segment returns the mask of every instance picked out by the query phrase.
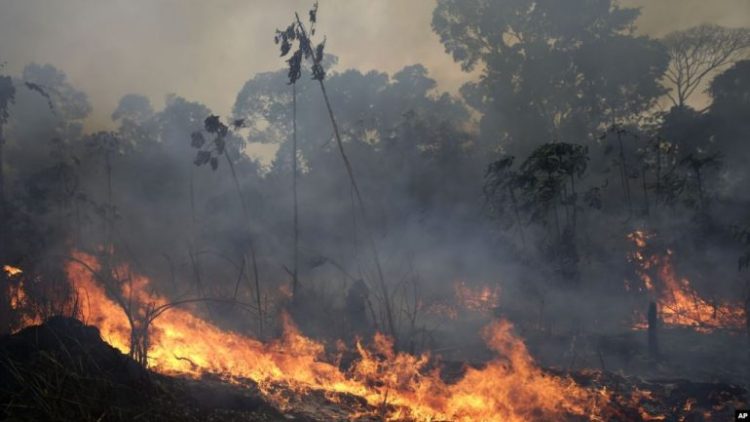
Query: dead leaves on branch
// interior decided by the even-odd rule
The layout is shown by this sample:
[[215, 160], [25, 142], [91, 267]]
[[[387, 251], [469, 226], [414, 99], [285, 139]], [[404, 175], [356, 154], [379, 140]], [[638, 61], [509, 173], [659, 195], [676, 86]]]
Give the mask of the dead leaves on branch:
[[308, 14], [309, 34], [298, 15], [296, 15], [296, 20], [283, 30], [276, 30], [276, 34], [274, 38], [275, 43], [280, 46], [280, 57], [286, 57], [293, 50], [290, 57], [286, 60], [289, 67], [288, 75], [290, 84], [294, 84], [301, 77], [303, 58], [311, 62], [312, 79], [320, 81], [325, 80], [325, 70], [322, 64], [325, 48], [325, 39], [313, 47], [314, 44], [311, 38], [315, 33], [315, 28], [317, 21], [318, 3], [316, 2]]

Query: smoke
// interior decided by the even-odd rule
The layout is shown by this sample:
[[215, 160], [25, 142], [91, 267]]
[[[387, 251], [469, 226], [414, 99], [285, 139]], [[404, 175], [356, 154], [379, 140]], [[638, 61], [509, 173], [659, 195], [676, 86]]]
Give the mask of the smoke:
[[[349, 289], [360, 280], [369, 288], [371, 331], [382, 318], [382, 298], [369, 235], [374, 239], [396, 309], [399, 332], [426, 347], [453, 347], [457, 358], [482, 356], [477, 327], [491, 317], [507, 316], [529, 330], [551, 363], [570, 362], [564, 353], [579, 336], [596, 336], [620, 330], [635, 309], [645, 309], [648, 300], [623, 296], [623, 283], [638, 283], [626, 254], [631, 248], [626, 233], [645, 227], [658, 227], [660, 242], [685, 261], [678, 269], [706, 294], [726, 299], [738, 291], [737, 248], [722, 220], [741, 221], [744, 207], [730, 198], [747, 180], [734, 180], [733, 190], [703, 198], [703, 191], [720, 192], [721, 181], [709, 167], [700, 175], [673, 156], [670, 171], [682, 177], [675, 201], [655, 206], [655, 164], [626, 170], [623, 160], [637, 161], [651, 153], [645, 139], [663, 132], [645, 124], [631, 129], [636, 135], [622, 154], [611, 153], [616, 138], [587, 139], [601, 122], [576, 120], [568, 127], [590, 154], [586, 176], [578, 175], [573, 207], [561, 201], [541, 210], [526, 206], [500, 217], [482, 189], [487, 166], [498, 158], [500, 133], [487, 123], [478, 126], [475, 106], [487, 91], [458, 90], [483, 72], [463, 73], [430, 27], [435, 2], [358, 2], [322, 2], [319, 34], [327, 34], [330, 67], [325, 83], [366, 205], [358, 209], [317, 83], [306, 73], [296, 85], [300, 170], [299, 174], [301, 319], [297, 322], [309, 333], [333, 338], [351, 335], [343, 319]], [[36, 226], [39, 248], [77, 246], [93, 251], [113, 237], [120, 257], [145, 274], [169, 297], [233, 297], [250, 304], [257, 300], [256, 275], [265, 301], [283, 309], [292, 266], [291, 88], [272, 39], [275, 29], [290, 21], [290, 10], [307, 10], [306, 2], [97, 2], [78, 0], [67, 2], [7, 2], [0, 17], [0, 49], [18, 86], [28, 81], [47, 88], [51, 103], [32, 90], [19, 90], [6, 130], [8, 178], [18, 215]], [[733, 26], [750, 24], [745, 2], [729, 0], [707, 4], [699, 2], [622, 2], [643, 8], [636, 32], [656, 36], [706, 21]], [[484, 315], [465, 313], [459, 321], [429, 314], [430, 305], [455, 301], [455, 284], [499, 288], [499, 307]], [[227, 138], [227, 156], [218, 156], [217, 169], [194, 165], [196, 149], [190, 146], [191, 134], [205, 131], [204, 119], [216, 113], [226, 125], [242, 120]], [[537, 115], [517, 119], [491, 115], [503, 130], [513, 126], [523, 135], [525, 154], [551, 140]], [[255, 330], [254, 317], [227, 305], [209, 305], [197, 310], [237, 330]], [[618, 65], [589, 62], [591, 75], [615, 75]], [[574, 221], [575, 244], [569, 245], [558, 220]], [[117, 130], [117, 143], [107, 149], [99, 129]], [[724, 148], [741, 150], [732, 136], [718, 133]], [[514, 172], [528, 157], [519, 153]], [[712, 279], [729, 280], [716, 286]]]
[[[271, 41], [274, 29], [288, 20], [291, 10], [305, 11], [312, 3], [298, 0], [290, 2], [230, 0], [218, 6], [198, 1], [131, 2], [123, 0], [104, 3], [87, 0], [74, 0], [63, 3], [31, 0], [22, 2], [2, 1], [0, 20], [0, 60], [7, 63], [7, 71], [17, 75], [28, 62], [50, 63], [65, 72], [75, 86], [89, 94], [94, 110], [86, 122], [87, 130], [114, 128], [109, 116], [121, 97], [129, 93], [146, 94], [156, 106], [162, 105], [166, 94], [172, 93], [203, 102], [218, 113], [226, 115], [234, 102], [233, 94], [252, 75], [279, 67], [278, 56]], [[463, 73], [447, 54], [430, 28], [431, 13], [436, 3], [432, 0], [419, 0], [406, 3], [358, 0], [343, 2], [321, 2], [320, 34], [328, 34], [330, 50], [340, 57], [339, 69], [380, 70], [392, 73], [409, 64], [423, 63], [444, 91], [456, 92], [462, 84], [477, 75]], [[638, 23], [639, 32], [659, 37], [669, 32], [706, 22], [729, 26], [746, 26], [750, 21], [750, 8], [744, 0], [690, 1], [631, 1], [622, 5], [643, 7]]]

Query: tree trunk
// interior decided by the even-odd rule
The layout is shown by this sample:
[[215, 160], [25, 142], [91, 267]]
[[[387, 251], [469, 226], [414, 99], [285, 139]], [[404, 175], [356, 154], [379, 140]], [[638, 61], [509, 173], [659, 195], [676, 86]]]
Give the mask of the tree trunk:
[[388, 328], [388, 334], [392, 336], [397, 343], [397, 335], [393, 313], [391, 307], [391, 297], [384, 277], [377, 247], [375, 243], [373, 234], [370, 229], [366, 208], [354, 176], [351, 164], [345, 152], [338, 127], [323, 81], [319, 80], [320, 86], [328, 112], [334, 131], [335, 139], [353, 189], [362, 215], [364, 230], [373, 253], [385, 309]]
[[299, 247], [298, 203], [297, 184], [298, 161], [297, 152], [297, 119], [296, 115], [297, 111], [296, 100], [296, 83], [292, 84], [293, 92], [293, 134], [292, 157], [292, 179], [293, 201], [293, 235], [294, 241], [293, 248], [293, 267], [292, 271], [293, 275], [293, 303], [298, 299], [298, 269]]
[[700, 167], [695, 167], [695, 171], [696, 175], [698, 191], [699, 195], [699, 203], [701, 211], [705, 211], [705, 204], [703, 188], [703, 182], [702, 175]]
[[251, 255], [256, 295], [256, 302], [258, 309], [258, 314], [259, 336], [262, 340], [264, 336], [264, 314], [261, 299], [260, 281], [259, 278], [257, 262], [254, 248], [250, 248]]
[[[747, 358], [750, 363], [750, 292], [748, 292], [746, 286], [746, 293], [744, 307], [745, 313], [746, 335], [746, 341], [748, 342], [747, 349]], [[747, 368], [746, 376], [746, 380], [750, 381], [750, 364]]]
[[[362, 215], [364, 230], [373, 254], [378, 276], [378, 280], [383, 298], [386, 315], [388, 334], [392, 336], [395, 344], [399, 344], [391, 304], [391, 299], [382, 269], [379, 255], [372, 231], [370, 230], [369, 221], [363, 199], [354, 175], [352, 167], [344, 148], [340, 133], [322, 77], [317, 78], [333, 129], [336, 142], [343, 162]], [[308, 44], [308, 48], [307, 53], [311, 52], [310, 45], [310, 40], [304, 27], [298, 15], [295, 13], [297, 24], [302, 32], [302, 38], [307, 40]]]
[[105, 153], [105, 170], [107, 181], [107, 211], [105, 214], [106, 218], [105, 225], [105, 244], [107, 248], [107, 253], [112, 253], [112, 227], [114, 214], [113, 209], [112, 175], [112, 169], [111, 158], [109, 148]]
[[517, 223], [518, 224], [523, 248], [526, 249], [526, 243], [524, 230], [522, 222], [518, 208], [517, 200], [513, 188], [508, 184], [508, 188], [511, 199], [514, 212]]
[[[5, 192], [4, 169], [4, 159], [3, 155], [5, 140], [3, 134], [3, 127], [0, 122], [0, 267], [7, 264], [7, 241], [8, 237], [7, 228], [7, 208]], [[0, 268], [0, 335], [7, 334], [10, 330], [11, 314], [8, 284], [9, 281], [6, 272]]]
[[563, 208], [565, 213], [565, 222], [566, 228], [572, 224], [571, 213], [569, 209], [569, 205], [567, 201], [569, 197], [567, 187], [567, 186], [563, 181], [562, 186], [562, 196], [559, 198], [560, 204]]
[[[248, 224], [250, 219], [249, 210], [242, 193], [238, 178], [233, 163], [228, 154], [226, 148], [224, 151], [224, 156], [228, 164], [242, 209], [244, 218]], [[257, 265], [256, 256], [255, 236], [250, 233], [250, 244], [249, 249], [251, 254], [256, 287], [258, 298], [260, 297], [260, 292], [259, 288], [260, 284]], [[260, 329], [262, 332], [262, 325]], [[258, 319], [262, 321], [262, 318]]]
[[658, 346], [658, 336], [657, 332], [658, 328], [658, 319], [657, 306], [655, 302], [650, 302], [648, 309], [648, 349], [649, 357], [654, 360], [658, 359], [659, 355]]
[[[557, 234], [557, 242], [559, 243], [562, 237], [561, 227], [560, 222], [557, 205], [557, 198], [552, 197], [552, 202], [555, 221], [555, 225]], [[552, 177], [551, 173], [548, 173], [548, 180], [552, 181]]]
[[650, 215], [650, 207], [648, 194], [647, 189], [646, 175], [647, 175], [645, 167], [643, 167], [642, 170], [642, 186], [644, 197], [644, 204], [645, 208], [644, 210], [646, 215]]
[[576, 234], [577, 226], [577, 194], [575, 186], [575, 176], [572, 172], [570, 175], [571, 189], [571, 194], [574, 199], [572, 205], [572, 224], [573, 234]]
[[621, 174], [623, 185], [625, 192], [626, 199], [628, 203], [629, 215], [632, 216], [633, 212], [631, 195], [627, 170], [627, 165], [624, 151], [624, 147], [620, 130], [616, 128], [617, 132], [617, 136], [619, 147], [619, 152], [621, 164]]
[[656, 169], [656, 201], [657, 207], [660, 200], [661, 193], [661, 139], [657, 143]]

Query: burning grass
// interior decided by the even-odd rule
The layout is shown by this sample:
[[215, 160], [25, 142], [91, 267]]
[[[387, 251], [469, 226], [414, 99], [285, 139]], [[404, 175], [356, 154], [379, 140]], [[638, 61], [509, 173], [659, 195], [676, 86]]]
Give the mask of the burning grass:
[[[396, 352], [389, 338], [376, 334], [372, 349], [357, 345], [358, 360], [347, 371], [327, 360], [324, 345], [302, 335], [288, 318], [284, 321], [283, 336], [267, 343], [222, 329], [185, 309], [175, 308], [162, 315], [150, 325], [148, 361], [150, 367], [160, 373], [184, 375], [197, 378], [212, 374], [236, 384], [248, 379], [256, 383], [266, 398], [282, 409], [291, 408], [288, 392], [307, 394], [318, 391], [334, 402], [345, 396], [360, 397], [366, 405], [352, 412], [372, 413], [374, 409], [390, 420], [446, 420], [465, 421], [488, 420], [520, 421], [557, 419], [562, 415], [570, 415], [598, 421], [598, 413], [608, 400], [607, 389], [588, 389], [580, 386], [569, 377], [550, 375], [536, 365], [522, 341], [515, 336], [510, 323], [503, 320], [490, 325], [483, 330], [484, 339], [497, 356], [480, 368], [468, 368], [460, 379], [450, 384], [443, 381], [437, 369], [429, 369], [430, 355], [417, 356]], [[82, 304], [83, 320], [99, 328], [105, 340], [124, 353], [130, 349], [130, 324], [121, 307], [108, 297], [90, 270], [99, 271], [99, 265], [93, 257], [78, 252], [66, 271], [75, 291], [85, 299]], [[122, 295], [139, 303], [138, 309], [148, 309], [165, 304], [166, 298], [148, 292], [150, 280], [121, 267], [118, 271], [131, 274]]]
[[[101, 343], [99, 335], [72, 322], [75, 341], [65, 343], [65, 335], [54, 334], [61, 347], [51, 348], [34, 343], [33, 350], [42, 353], [8, 352], [7, 344], [36, 342], [57, 320], [12, 335], [1, 347], [3, 379], [13, 381], [15, 386], [4, 390], [3, 403], [9, 415], [23, 415], [37, 408], [44, 419], [63, 419], [72, 414], [79, 420], [113, 419], [176, 420], [272, 420], [283, 417], [278, 412], [308, 420], [513, 421], [570, 420], [685, 420], [696, 415], [706, 420], [721, 420], [744, 401], [744, 390], [730, 385], [696, 384], [685, 381], [645, 382], [596, 371], [566, 372], [540, 369], [508, 321], [498, 320], [484, 328], [481, 335], [496, 357], [480, 365], [467, 365], [448, 382], [441, 374], [436, 359], [428, 354], [414, 355], [395, 351], [391, 338], [377, 333], [369, 346], [359, 342], [351, 353], [357, 357], [343, 370], [338, 357], [328, 355], [324, 344], [303, 336], [288, 317], [283, 318], [283, 334], [273, 341], [264, 342], [219, 328], [186, 308], [171, 308], [148, 325], [148, 367], [157, 373], [147, 377], [139, 366], [119, 353], [129, 353], [133, 322], [100, 283], [101, 267], [93, 256], [77, 252], [67, 267], [68, 280], [80, 301], [80, 318], [98, 328], [102, 338], [114, 347]], [[152, 293], [149, 280], [122, 265], [113, 271], [124, 277], [119, 298], [126, 298], [136, 319], [147, 316], [149, 311], [168, 303], [165, 297]], [[135, 404], [107, 399], [132, 388], [132, 398], [144, 392], [147, 397]], [[111, 401], [113, 405], [111, 413], [100, 405]], [[181, 400], [189, 403], [179, 410]]]
[[[652, 236], [644, 231], [635, 231], [627, 236], [637, 248], [630, 256], [630, 260], [637, 265], [637, 273], [644, 286], [640, 290], [645, 289], [655, 300], [658, 306], [660, 319], [665, 325], [675, 327], [687, 327], [706, 334], [717, 329], [742, 330], [745, 325], [745, 311], [740, 305], [728, 302], [716, 301], [710, 302], [699, 295], [688, 279], [677, 274], [674, 267], [672, 250], [668, 249], [663, 253], [650, 252], [648, 241]], [[642, 314], [637, 314], [637, 322], [633, 328], [640, 329], [646, 328], [645, 319]]]

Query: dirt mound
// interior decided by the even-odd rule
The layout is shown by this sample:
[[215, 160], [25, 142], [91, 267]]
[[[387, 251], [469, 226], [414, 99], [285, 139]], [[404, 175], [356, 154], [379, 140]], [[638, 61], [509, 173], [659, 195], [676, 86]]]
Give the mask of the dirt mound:
[[152, 373], [102, 340], [99, 330], [72, 318], [52, 317], [42, 325], [29, 327], [17, 333], [0, 338], [0, 420], [91, 421], [124, 421], [141, 420], [152, 421], [243, 420], [279, 420], [279, 415], [264, 402], [252, 388], [235, 388], [210, 382], [172, 378]]

